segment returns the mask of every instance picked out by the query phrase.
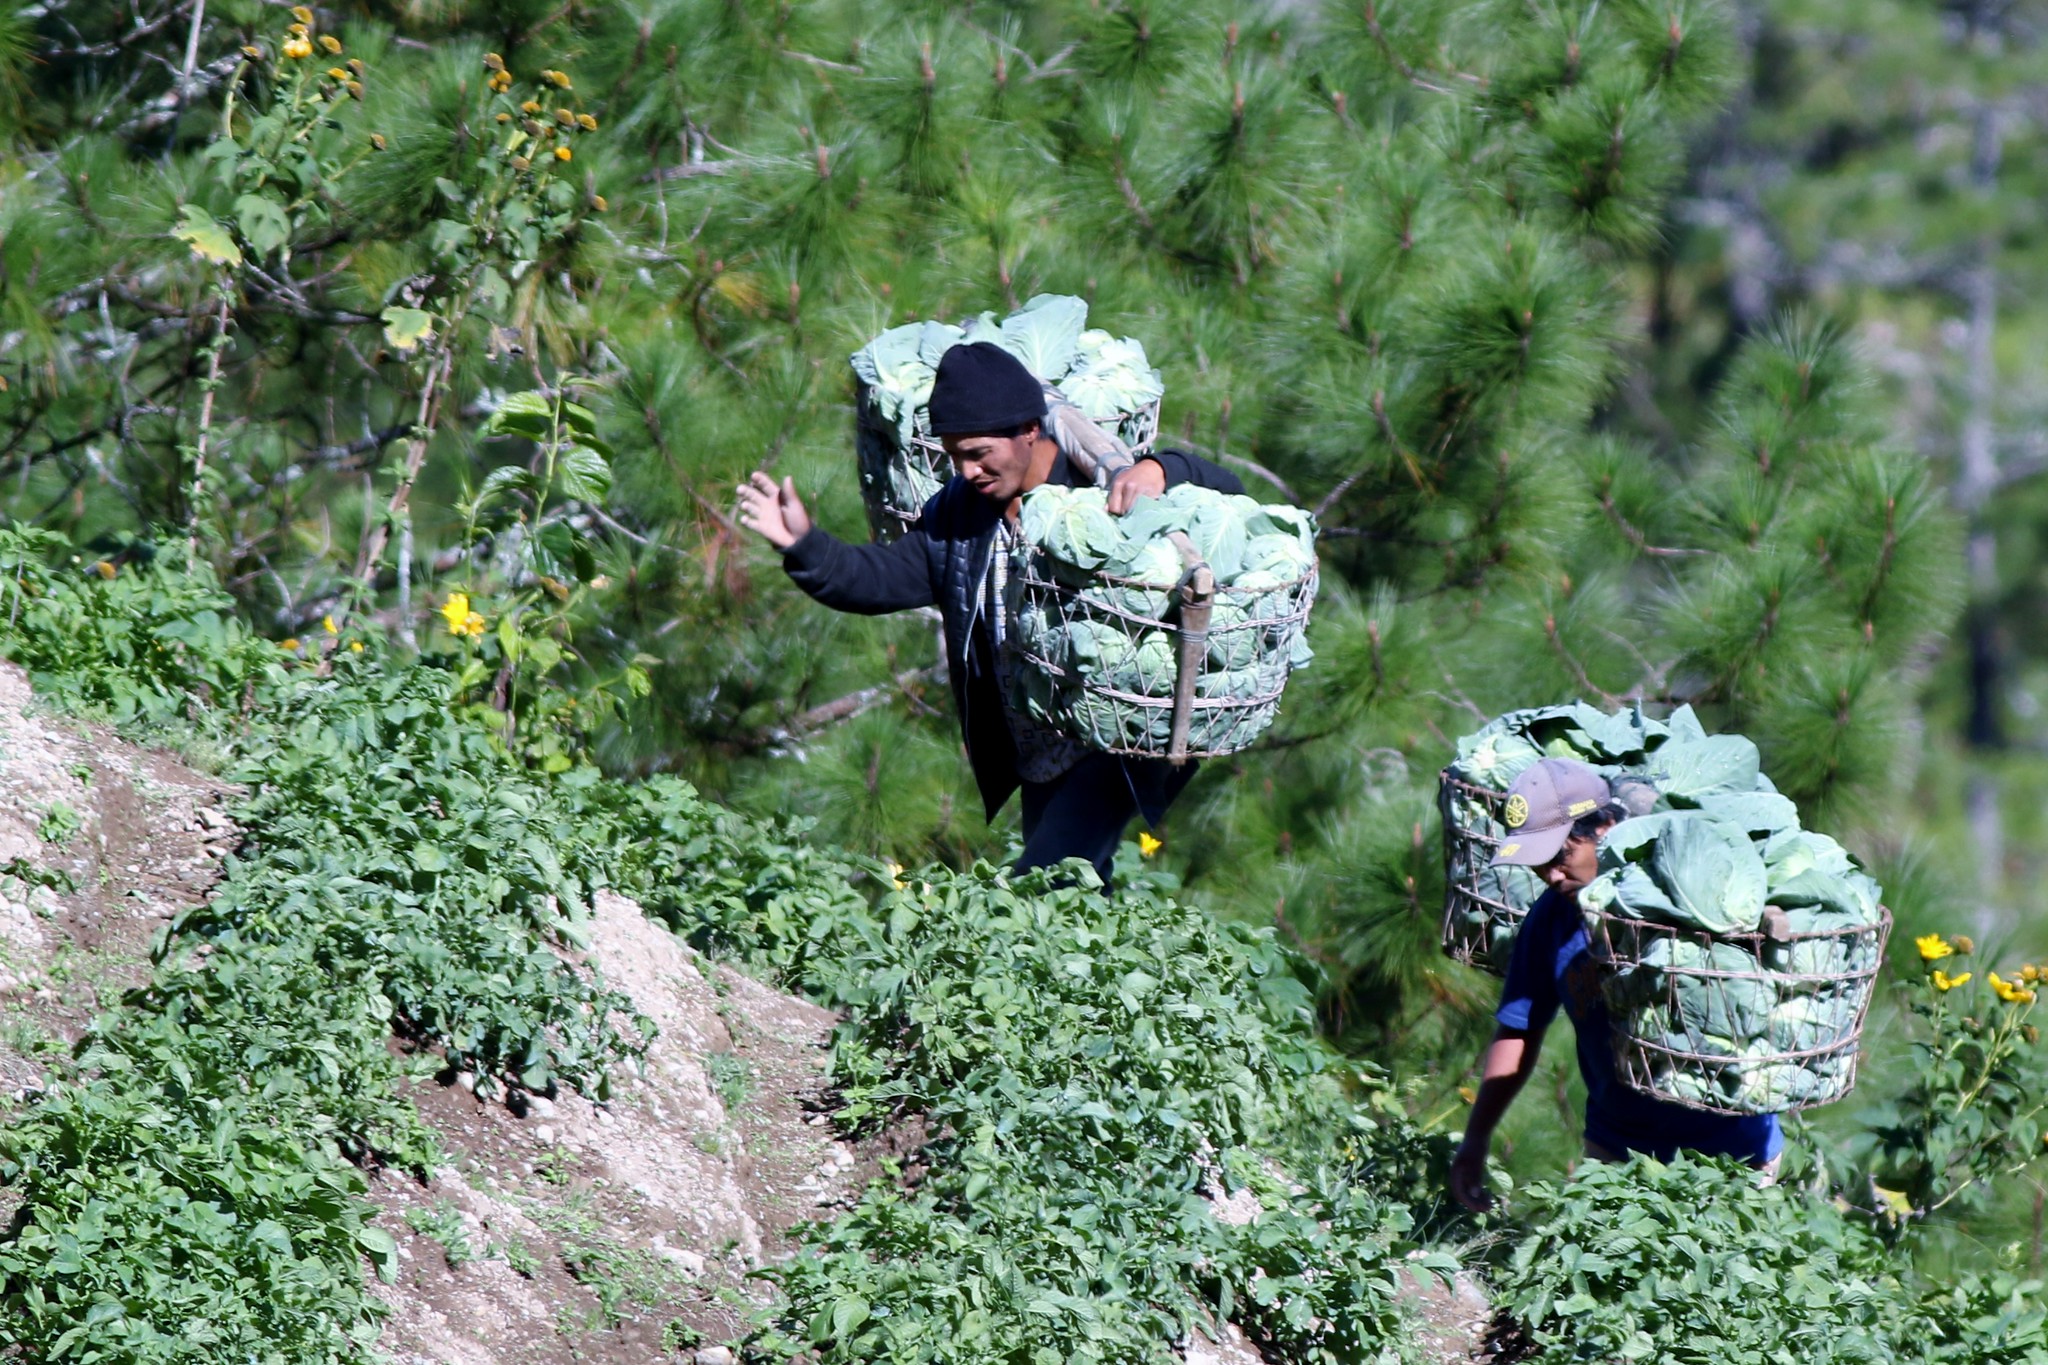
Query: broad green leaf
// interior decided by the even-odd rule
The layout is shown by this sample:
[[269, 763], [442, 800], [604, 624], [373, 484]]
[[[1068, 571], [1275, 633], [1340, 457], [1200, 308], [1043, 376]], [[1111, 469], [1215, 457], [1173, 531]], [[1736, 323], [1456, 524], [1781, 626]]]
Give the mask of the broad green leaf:
[[283, 207], [271, 199], [259, 195], [245, 194], [237, 198], [235, 205], [236, 222], [241, 234], [260, 255], [269, 255], [289, 239], [291, 228]]
[[173, 236], [186, 243], [196, 257], [214, 264], [238, 267], [243, 261], [241, 252], [228, 231], [204, 210], [195, 205], [186, 204], [181, 210], [181, 223], [171, 231]]
[[388, 344], [401, 354], [408, 354], [433, 337], [437, 321], [432, 314], [420, 309], [392, 305], [383, 311], [384, 335]]
[[612, 482], [611, 468], [603, 456], [589, 446], [579, 444], [567, 447], [558, 455], [557, 471], [562, 488], [567, 496], [587, 502], [602, 502], [610, 493]]
[[536, 441], [544, 440], [553, 428], [554, 418], [553, 404], [545, 394], [533, 391], [521, 391], [507, 396], [485, 422], [484, 432], [491, 435], [508, 434], [523, 436]]

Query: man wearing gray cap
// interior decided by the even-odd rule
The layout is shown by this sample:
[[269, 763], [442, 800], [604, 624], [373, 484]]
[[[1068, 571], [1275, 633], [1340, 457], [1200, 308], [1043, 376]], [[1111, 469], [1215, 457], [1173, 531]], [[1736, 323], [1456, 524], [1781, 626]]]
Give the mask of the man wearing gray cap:
[[1484, 1211], [1493, 1201], [1485, 1186], [1485, 1164], [1495, 1126], [1534, 1071], [1544, 1034], [1561, 1006], [1575, 1029], [1579, 1067], [1586, 1086], [1585, 1153], [1595, 1160], [1618, 1160], [1638, 1151], [1669, 1161], [1678, 1149], [1733, 1156], [1763, 1169], [1774, 1169], [1782, 1143], [1777, 1115], [1725, 1116], [1656, 1100], [1627, 1087], [1616, 1074], [1612, 1051], [1612, 1024], [1602, 993], [1602, 971], [1590, 953], [1577, 894], [1599, 875], [1598, 846], [1601, 836], [1631, 813], [1614, 799], [1608, 783], [1593, 767], [1575, 760], [1546, 758], [1526, 770], [1510, 787], [1502, 815], [1508, 832], [1493, 862], [1532, 868], [1549, 888], [1531, 907], [1517, 934], [1496, 1017], [1498, 1027], [1482, 1058], [1482, 1080], [1450, 1176], [1451, 1192], [1465, 1207]]

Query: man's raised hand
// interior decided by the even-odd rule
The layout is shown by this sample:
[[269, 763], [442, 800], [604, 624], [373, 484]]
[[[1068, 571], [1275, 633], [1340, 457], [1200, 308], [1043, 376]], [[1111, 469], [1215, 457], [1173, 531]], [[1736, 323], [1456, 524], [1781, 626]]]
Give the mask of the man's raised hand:
[[779, 486], [767, 474], [757, 471], [738, 488], [740, 524], [760, 534], [779, 550], [785, 550], [810, 531], [812, 522], [790, 478], [785, 478]]

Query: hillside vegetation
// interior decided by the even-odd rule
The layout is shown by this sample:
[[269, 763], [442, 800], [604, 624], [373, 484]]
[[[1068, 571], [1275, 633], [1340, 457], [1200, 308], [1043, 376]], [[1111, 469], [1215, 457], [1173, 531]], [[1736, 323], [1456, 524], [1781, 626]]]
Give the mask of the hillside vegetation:
[[[1788, 1345], [1824, 1360], [2048, 1360], [2037, 1286], [1996, 1274], [1925, 1283], [1880, 1233], [1812, 1190], [1759, 1191], [1740, 1170], [1636, 1163], [1521, 1192], [1510, 1221], [1480, 1231], [1447, 1215], [1438, 1193], [1446, 1140], [1420, 1132], [1381, 1073], [1346, 1062], [1314, 1034], [1310, 967], [1272, 936], [1213, 921], [1140, 873], [1113, 897], [980, 867], [902, 872], [730, 814], [669, 779], [622, 785], [585, 766], [522, 762], [493, 721], [454, 704], [456, 657], [402, 662], [345, 638], [328, 673], [238, 627], [203, 572], [167, 565], [102, 573], [47, 537], [13, 531], [0, 544], [6, 628], [0, 644], [53, 703], [177, 742], [247, 788], [233, 814], [247, 834], [211, 897], [165, 927], [149, 982], [93, 1021], [11, 1108], [0, 1136], [0, 1176], [19, 1205], [0, 1252], [0, 1342], [36, 1360], [355, 1360], [374, 1347], [383, 1304], [366, 1286], [397, 1248], [366, 1200], [366, 1167], [430, 1172], [447, 1159], [402, 1084], [408, 1076], [467, 1074], [473, 1089], [603, 1095], [649, 1043], [647, 1021], [620, 1022], [620, 997], [573, 957], [599, 887], [627, 891], [677, 934], [840, 1011], [830, 1057], [835, 1122], [850, 1132], [915, 1116], [925, 1131], [914, 1185], [881, 1180], [767, 1274], [776, 1293], [743, 1342], [753, 1357], [859, 1361], [1168, 1360], [1190, 1336], [1230, 1322], [1274, 1361], [1415, 1359], [1411, 1276], [1490, 1266], [1506, 1348], [1530, 1359], [1580, 1359], [1584, 1341], [1612, 1358], [1766, 1359]], [[1256, 1216], [1220, 1219], [1199, 1194], [1249, 1189]]]
[[[1722, 0], [1460, 0], [1277, 6], [1227, 0], [676, 0], [289, 7], [249, 0], [52, 0], [0, 16], [0, 625], [0, 647], [54, 712], [172, 747], [235, 797], [236, 849], [178, 896], [149, 957], [93, 1007], [7, 1045], [47, 1074], [0, 1099], [0, 1358], [125, 1362], [366, 1360], [378, 1349], [397, 1260], [429, 1232], [467, 1247], [436, 1205], [408, 1205], [409, 1242], [374, 1197], [396, 1179], [468, 1178], [435, 1115], [467, 1105], [609, 1104], [649, 1054], [654, 1020], [600, 971], [591, 926], [627, 897], [725, 981], [749, 977], [832, 1013], [826, 1126], [881, 1176], [703, 1318], [608, 1293], [592, 1326], [632, 1349], [778, 1360], [1165, 1362], [1217, 1334], [1274, 1362], [1419, 1360], [1418, 1317], [1460, 1272], [1486, 1281], [1500, 1360], [2042, 1362], [2044, 1064], [2022, 945], [1967, 943], [1977, 910], [1921, 833], [1944, 768], [1927, 701], [1962, 596], [1959, 522], [1919, 453], [1901, 450], [1849, 335], [1818, 314], [1746, 319], [1663, 422], [1632, 366], [1690, 150], [1734, 86], [1747, 12]], [[732, 487], [756, 469], [798, 480], [826, 526], [857, 535], [848, 355], [890, 325], [1007, 311], [1046, 291], [1086, 298], [1092, 323], [1140, 340], [1164, 371], [1163, 433], [1319, 519], [1315, 658], [1258, 747], [1202, 768], [1159, 844], [1124, 859], [1112, 894], [1000, 870], [1012, 817], [979, 818], [925, 618], [854, 619], [817, 608], [733, 522]], [[1840, 836], [1883, 882], [1899, 924], [1859, 1094], [1795, 1125], [1780, 1188], [1708, 1163], [1580, 1173], [1570, 1078], [1550, 1071], [1505, 1128], [1507, 1212], [1476, 1222], [1444, 1205], [1441, 1174], [1494, 984], [1442, 961], [1436, 774], [1459, 736], [1508, 708], [1571, 699], [1695, 709], [1710, 729], [1748, 733], [1808, 827]], [[528, 1269], [590, 1286], [644, 1262], [588, 1243]], [[26, 853], [0, 864], [9, 906], [47, 905], [68, 872]], [[60, 848], [71, 820], [51, 804], [34, 838]]]

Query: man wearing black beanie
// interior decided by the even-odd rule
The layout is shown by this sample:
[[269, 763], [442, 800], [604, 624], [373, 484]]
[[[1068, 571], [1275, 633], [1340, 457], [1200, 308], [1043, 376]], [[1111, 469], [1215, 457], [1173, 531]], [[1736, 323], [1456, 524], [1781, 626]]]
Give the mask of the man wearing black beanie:
[[[1021, 788], [1024, 849], [1016, 867], [1021, 871], [1080, 856], [1107, 878], [1118, 845], [1134, 813], [1156, 825], [1194, 768], [1092, 751], [1009, 708], [1003, 641], [1002, 583], [1023, 494], [1045, 483], [1081, 487], [1089, 481], [1047, 434], [1044, 387], [1017, 358], [991, 342], [956, 345], [941, 357], [928, 406], [932, 433], [942, 440], [956, 474], [923, 508], [918, 524], [890, 544], [850, 544], [814, 527], [791, 479], [777, 483], [759, 471], [740, 489], [741, 521], [782, 551], [786, 571], [811, 597], [835, 609], [872, 615], [937, 605], [943, 618], [948, 668], [969, 760], [990, 818]], [[1237, 494], [1244, 488], [1232, 473], [1186, 452], [1162, 449], [1121, 470], [1109, 481], [1108, 508], [1119, 516], [1143, 497], [1184, 482]]]

